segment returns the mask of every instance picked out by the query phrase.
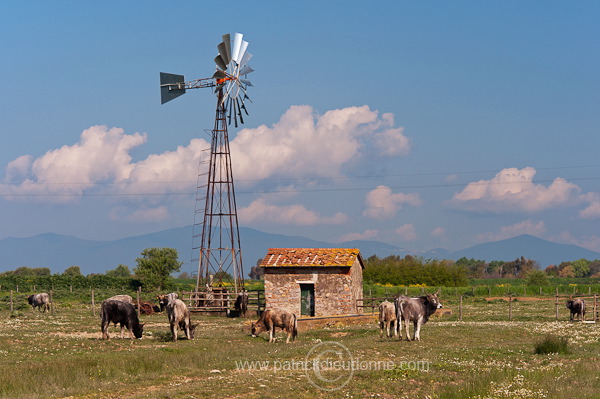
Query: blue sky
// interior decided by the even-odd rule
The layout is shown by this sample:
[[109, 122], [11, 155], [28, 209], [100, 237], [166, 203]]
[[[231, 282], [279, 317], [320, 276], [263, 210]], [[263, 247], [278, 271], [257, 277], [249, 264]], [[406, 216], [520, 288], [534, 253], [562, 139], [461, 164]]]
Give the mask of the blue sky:
[[267, 232], [303, 236], [333, 242], [354, 239], [380, 240], [411, 249], [456, 249], [526, 233], [557, 242], [575, 244], [600, 252], [600, 185], [599, 136], [600, 4], [590, 1], [417, 2], [309, 1], [296, 2], [266, 1], [255, 4], [233, 1], [218, 9], [194, 1], [145, 2], [5, 1], [0, 6], [1, 135], [0, 166], [0, 237], [25, 237], [51, 232], [104, 241], [192, 224], [198, 163], [205, 158], [217, 100], [210, 89], [194, 90], [167, 104], [160, 106], [158, 72], [180, 73], [191, 79], [211, 77], [215, 69], [213, 62], [222, 33], [242, 32], [253, 54], [249, 114], [242, 129], [230, 129], [240, 224]]

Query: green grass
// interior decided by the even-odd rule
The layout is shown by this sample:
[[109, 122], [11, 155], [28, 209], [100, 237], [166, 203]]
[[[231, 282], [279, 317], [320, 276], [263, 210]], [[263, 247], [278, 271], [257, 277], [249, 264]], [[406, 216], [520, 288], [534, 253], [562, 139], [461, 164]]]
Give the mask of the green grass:
[[535, 354], [541, 355], [550, 354], [566, 354], [570, 353], [568, 342], [568, 338], [564, 337], [560, 337], [549, 335], [538, 341], [535, 345]]
[[[457, 320], [458, 300], [451, 299], [442, 302], [454, 311], [451, 317], [433, 318], [421, 330], [422, 342], [410, 342], [381, 338], [376, 324], [327, 328], [300, 333], [295, 343], [286, 345], [280, 331], [276, 343], [268, 344], [266, 334], [256, 338], [250, 337], [245, 320], [193, 315], [193, 320], [200, 323], [193, 341], [183, 339], [172, 343], [166, 316], [162, 314], [141, 316], [145, 324], [143, 340], [118, 339], [118, 329], [110, 328], [112, 340], [101, 341], [99, 316], [93, 317], [89, 306], [76, 299], [58, 304], [54, 315], [37, 313], [26, 307], [12, 313], [0, 309], [0, 398], [220, 398], [229, 397], [252, 398], [291, 397], [297, 399], [318, 397], [331, 398], [372, 397], [395, 398], [595, 398], [600, 387], [600, 325], [568, 322], [568, 309], [560, 308], [560, 321], [555, 321], [553, 301], [521, 301], [513, 303], [513, 321], [508, 321], [508, 303], [471, 298], [463, 301], [463, 322]], [[331, 341], [342, 344], [353, 359], [363, 365], [386, 364], [383, 368], [356, 369], [344, 388], [330, 391], [314, 388], [302, 368], [283, 367], [304, 362], [315, 346]], [[569, 353], [535, 354], [535, 346], [549, 336], [569, 340]], [[243, 361], [271, 362], [261, 370], [240, 367]], [[333, 368], [322, 372], [332, 380], [345, 374]], [[427, 369], [410, 367], [411, 362], [427, 365]]]

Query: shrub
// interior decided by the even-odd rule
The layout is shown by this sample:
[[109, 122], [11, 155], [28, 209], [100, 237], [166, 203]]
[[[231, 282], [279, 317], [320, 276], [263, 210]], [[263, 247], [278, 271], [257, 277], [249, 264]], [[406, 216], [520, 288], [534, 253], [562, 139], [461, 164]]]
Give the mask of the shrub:
[[568, 354], [570, 351], [568, 345], [568, 339], [564, 337], [560, 337], [549, 335], [540, 341], [536, 343], [535, 348], [535, 354], [549, 354], [553, 353], [562, 354]]

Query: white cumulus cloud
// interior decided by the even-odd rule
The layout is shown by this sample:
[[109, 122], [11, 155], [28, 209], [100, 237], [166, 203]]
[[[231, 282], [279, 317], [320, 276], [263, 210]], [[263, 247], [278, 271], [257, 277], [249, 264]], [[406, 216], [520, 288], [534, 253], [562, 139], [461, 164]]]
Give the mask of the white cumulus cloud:
[[279, 121], [270, 127], [263, 125], [253, 129], [242, 129], [231, 143], [232, 162], [236, 178], [245, 179], [263, 179], [274, 176], [297, 177], [338, 175], [342, 167], [358, 157], [364, 147], [374, 143], [382, 156], [405, 155], [409, 150], [409, 140], [403, 134], [402, 129], [393, 127], [393, 117], [388, 113], [379, 118], [377, 111], [370, 110], [368, 106], [352, 107], [328, 111], [322, 115], [317, 114], [311, 106], [293, 106], [281, 117]]
[[455, 194], [449, 204], [460, 209], [479, 211], [504, 212], [521, 211], [531, 212], [540, 211], [562, 206], [569, 206], [581, 201], [580, 194], [581, 190], [577, 185], [570, 183], [562, 178], [557, 178], [549, 185], [536, 184], [532, 181], [537, 171], [530, 166], [522, 169], [508, 168], [502, 170], [489, 180], [482, 180], [470, 183], [460, 192]]
[[421, 204], [420, 196], [416, 193], [405, 194], [403, 193], [393, 193], [390, 187], [380, 185], [366, 195], [366, 208], [362, 214], [365, 216], [376, 219], [382, 219], [395, 216], [398, 210], [400, 210], [403, 204], [407, 204], [417, 206]]
[[316, 212], [306, 209], [302, 204], [282, 205], [269, 204], [263, 197], [254, 201], [246, 207], [238, 209], [238, 216], [240, 221], [244, 223], [249, 223], [258, 221], [279, 224], [309, 226], [339, 224], [346, 222], [347, 216], [342, 213], [337, 213], [332, 216], [323, 216]]
[[396, 229], [395, 232], [398, 235], [404, 240], [407, 241], [413, 241], [417, 239], [417, 234], [413, 224], [404, 224]]
[[374, 239], [378, 236], [379, 232], [378, 230], [368, 229], [361, 233], [349, 233], [344, 235], [339, 238], [338, 242], [345, 242], [359, 240], [370, 240]]

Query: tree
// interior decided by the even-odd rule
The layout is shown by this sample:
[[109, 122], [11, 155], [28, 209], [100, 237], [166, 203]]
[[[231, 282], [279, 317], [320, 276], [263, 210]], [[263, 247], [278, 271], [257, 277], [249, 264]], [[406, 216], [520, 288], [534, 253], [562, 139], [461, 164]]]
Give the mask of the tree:
[[109, 270], [105, 273], [107, 276], [116, 277], [130, 277], [131, 273], [129, 268], [127, 265], [119, 264], [115, 269]]
[[49, 268], [45, 267], [41, 268], [31, 268], [24, 266], [20, 267], [18, 267], [14, 272], [10, 273], [17, 276], [50, 276], [51, 272]]
[[569, 265], [560, 270], [559, 273], [559, 277], [566, 278], [570, 278], [575, 277], [575, 274], [573, 266]]
[[161, 290], [166, 287], [169, 281], [171, 273], [179, 271], [183, 262], [178, 262], [178, 254], [176, 249], [172, 248], [148, 248], [141, 252], [142, 256], [136, 259], [137, 266], [134, 270], [135, 274], [140, 277], [145, 288]]
[[262, 262], [262, 258], [257, 260], [256, 266], [251, 267], [249, 274], [250, 279], [257, 280], [263, 279], [264, 277], [264, 268], [260, 267], [260, 265]]
[[63, 276], [81, 276], [82, 274], [79, 266], [72, 266], [68, 268], [63, 272]]
[[529, 286], [542, 286], [549, 285], [549, 281], [545, 272], [541, 270], [533, 270], [527, 275], [526, 284]]
[[572, 262], [571, 263], [576, 278], [577, 277], [588, 277], [590, 270], [589, 266], [592, 262], [587, 260], [583, 258], [580, 259]]

